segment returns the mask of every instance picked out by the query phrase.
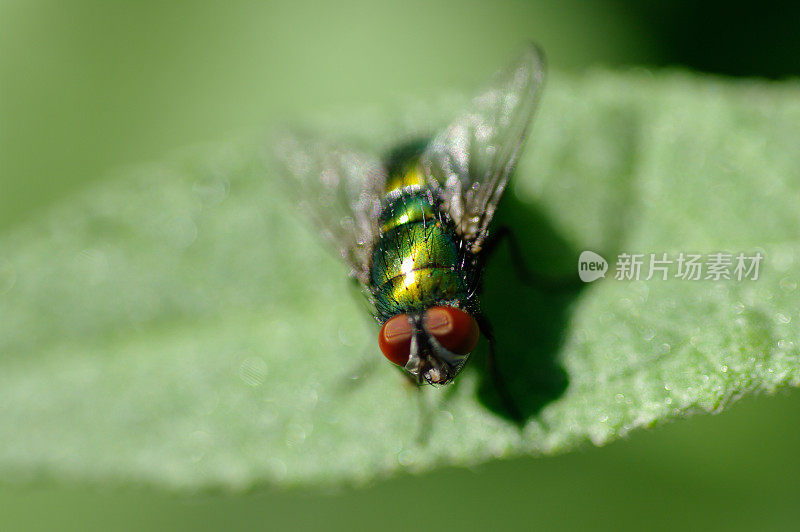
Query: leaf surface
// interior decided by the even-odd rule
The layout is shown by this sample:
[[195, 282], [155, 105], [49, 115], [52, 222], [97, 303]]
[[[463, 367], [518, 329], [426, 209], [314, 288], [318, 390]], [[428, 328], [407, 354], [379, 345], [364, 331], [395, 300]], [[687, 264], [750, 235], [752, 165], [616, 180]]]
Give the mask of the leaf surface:
[[[213, 488], [238, 489], [265, 484], [360, 482], [406, 470], [423, 471], [446, 464], [471, 464], [499, 457], [563, 452], [587, 441], [602, 445], [635, 429], [697, 412], [717, 412], [741, 395], [799, 385], [800, 371], [797, 331], [800, 246], [800, 87], [796, 83], [734, 82], [674, 72], [657, 74], [593, 72], [578, 79], [556, 78], [550, 83], [511, 188], [497, 215], [514, 230], [530, 268], [546, 276], [575, 276], [580, 251], [594, 250], [612, 263], [605, 278], [566, 292], [521, 284], [502, 245], [487, 272], [485, 306], [497, 332], [501, 368], [527, 420], [521, 429], [506, 417], [484, 369], [484, 352], [478, 352], [455, 386], [418, 392], [382, 360], [376, 346], [377, 329], [352, 293], [345, 266], [326, 249], [307, 220], [297, 214], [262, 158], [258, 135], [184, 151], [169, 160], [129, 169], [0, 236], [0, 468], [6, 481], [47, 478], [143, 483], [184, 490]], [[620, 253], [722, 253], [764, 254], [758, 281], [615, 280], [613, 264]], [[326, 134], [381, 149], [416, 132], [428, 132], [456, 112], [463, 98], [455, 96], [407, 109], [375, 110], [316, 120], [315, 126]]]

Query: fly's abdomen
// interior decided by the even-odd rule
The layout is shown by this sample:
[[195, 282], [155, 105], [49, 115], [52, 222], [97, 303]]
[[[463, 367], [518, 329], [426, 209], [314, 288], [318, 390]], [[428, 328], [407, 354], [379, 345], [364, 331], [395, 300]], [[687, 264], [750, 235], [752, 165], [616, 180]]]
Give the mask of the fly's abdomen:
[[383, 315], [390, 317], [398, 313], [425, 309], [437, 303], [457, 299], [466, 292], [465, 280], [459, 269], [460, 253], [457, 238], [437, 216], [437, 211], [425, 188], [401, 195], [389, 203], [380, 217], [381, 236], [373, 252], [371, 279], [376, 289], [376, 302]]

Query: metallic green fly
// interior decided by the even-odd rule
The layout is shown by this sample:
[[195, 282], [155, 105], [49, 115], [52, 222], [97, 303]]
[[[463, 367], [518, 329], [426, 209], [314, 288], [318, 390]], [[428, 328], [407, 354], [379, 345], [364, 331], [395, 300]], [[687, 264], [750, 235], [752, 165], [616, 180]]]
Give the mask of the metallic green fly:
[[385, 158], [377, 157], [348, 148], [291, 135], [282, 135], [270, 144], [283, 171], [324, 236], [333, 243], [351, 269], [351, 274], [360, 284], [377, 321], [381, 324], [378, 343], [386, 358], [403, 369], [419, 384], [443, 384], [451, 382], [463, 367], [482, 332], [490, 343], [490, 368], [494, 357], [491, 331], [479, 303], [482, 273], [489, 245], [489, 225], [519, 154], [541, 93], [544, 76], [543, 57], [532, 44], [506, 68], [494, 74], [489, 83], [453, 121], [428, 142], [403, 144], [391, 150]]

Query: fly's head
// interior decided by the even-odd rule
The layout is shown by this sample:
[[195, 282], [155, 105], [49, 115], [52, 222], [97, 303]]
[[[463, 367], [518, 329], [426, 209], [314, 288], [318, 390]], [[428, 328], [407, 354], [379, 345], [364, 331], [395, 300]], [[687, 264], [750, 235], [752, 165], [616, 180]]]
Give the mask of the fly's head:
[[379, 345], [386, 358], [403, 368], [408, 373], [416, 378], [420, 384], [448, 384], [458, 374], [477, 343], [479, 336], [479, 327], [474, 317], [463, 310], [449, 306], [435, 306], [420, 312], [396, 315], [385, 322], [381, 329], [379, 337]]

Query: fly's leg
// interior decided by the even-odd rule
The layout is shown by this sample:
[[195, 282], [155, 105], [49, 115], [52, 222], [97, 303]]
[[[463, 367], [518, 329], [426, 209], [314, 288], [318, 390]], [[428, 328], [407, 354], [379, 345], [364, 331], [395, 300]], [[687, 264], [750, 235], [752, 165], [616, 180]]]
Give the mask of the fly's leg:
[[[427, 406], [424, 399], [423, 388], [424, 385], [419, 383], [417, 378], [403, 372], [404, 381], [409, 388], [414, 388], [414, 390], [408, 390], [414, 392], [417, 397], [419, 416], [418, 429], [416, 437], [416, 441], [418, 445], [424, 445], [428, 442], [432, 426], [432, 422], [431, 411]], [[342, 383], [340, 388], [342, 392], [353, 392], [359, 386], [364, 383], [380, 364], [381, 360], [377, 357], [366, 358], [360, 365], [354, 367], [352, 371], [347, 374], [347, 379]]]
[[430, 436], [432, 425], [432, 413], [426, 404], [422, 385], [418, 384], [416, 392], [419, 412], [419, 426], [416, 441], [418, 445], [425, 445], [428, 441]]
[[506, 226], [501, 226], [495, 232], [491, 233], [485, 242], [481, 252], [485, 260], [492, 255], [503, 240], [507, 241], [514, 269], [518, 277], [523, 284], [541, 289], [553, 293], [572, 290], [580, 287], [582, 283], [574, 275], [564, 276], [555, 276], [545, 275], [532, 271], [527, 265], [519, 244], [512, 230]]
[[[370, 347], [364, 347], [361, 360], [355, 362], [349, 370], [342, 378], [343, 382], [341, 387], [344, 391], [351, 390], [364, 383], [380, 364], [382, 357], [375, 356], [375, 350]], [[354, 274], [350, 279], [350, 288], [353, 292], [356, 298], [362, 298], [361, 287], [358, 276]], [[372, 330], [372, 326], [374, 326], [374, 320], [369, 320], [368, 330]], [[365, 318], [370, 314], [364, 313]]]
[[487, 369], [500, 399], [511, 418], [518, 423], [522, 423], [524, 419], [516, 402], [510, 393], [498, 366], [495, 348], [495, 340], [490, 323], [485, 317], [481, 316], [477, 319], [482, 336], [487, 339], [489, 347], [487, 357]]
[[365, 382], [370, 375], [376, 370], [382, 360], [373, 354], [370, 349], [370, 353], [366, 356], [358, 364], [353, 366], [350, 371], [345, 374], [341, 387], [345, 391], [354, 389]]
[[504, 239], [508, 241], [509, 245], [509, 250], [512, 260], [513, 266], [519, 278], [525, 284], [534, 284], [535, 276], [531, 271], [526, 264], [518, 242], [514, 234], [508, 226], [502, 226], [489, 235], [482, 247], [482, 255], [487, 259], [492, 256]]
[[390, 366], [396, 369], [402, 375], [403, 381], [408, 387], [422, 388], [418, 378], [405, 372], [399, 367], [386, 364], [384, 360], [369, 349], [368, 353], [361, 362], [351, 368], [351, 370], [343, 375], [343, 382], [341, 387], [344, 391], [351, 390], [364, 383], [376, 370], [380, 366]]

